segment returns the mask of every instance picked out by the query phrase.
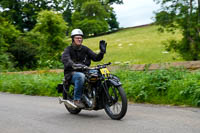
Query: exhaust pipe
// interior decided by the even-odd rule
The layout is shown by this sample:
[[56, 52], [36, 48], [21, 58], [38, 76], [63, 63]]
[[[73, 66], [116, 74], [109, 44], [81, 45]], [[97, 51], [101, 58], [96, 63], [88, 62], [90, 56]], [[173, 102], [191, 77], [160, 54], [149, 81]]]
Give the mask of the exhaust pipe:
[[77, 108], [77, 107], [74, 103], [69, 100], [65, 100], [60, 97], [59, 98], [59, 104], [62, 104], [63, 103], [69, 107], [73, 108]]

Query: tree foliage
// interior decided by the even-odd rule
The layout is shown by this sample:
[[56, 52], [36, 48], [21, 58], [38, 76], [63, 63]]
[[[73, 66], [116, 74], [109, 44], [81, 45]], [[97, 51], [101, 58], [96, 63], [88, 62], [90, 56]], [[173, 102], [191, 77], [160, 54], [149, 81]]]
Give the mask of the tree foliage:
[[93, 35], [97, 35], [114, 29], [119, 28], [115, 13], [111, 5], [114, 4], [122, 4], [124, 0], [0, 0], [0, 69], [7, 69], [10, 65], [10, 67], [14, 66], [22, 69], [26, 68], [31, 69], [38, 67], [37, 65], [43, 66], [54, 65], [58, 62], [60, 62], [60, 56], [63, 49], [67, 45], [66, 40], [66, 32], [70, 32], [74, 28], [81, 28], [86, 36]]
[[184, 59], [189, 60], [199, 60], [200, 58], [200, 7], [200, 0], [153, 0], [156, 2], [161, 5], [161, 7], [160, 11], [156, 12], [156, 24], [160, 25], [162, 27], [161, 30], [165, 29], [168, 31], [173, 32], [178, 29], [180, 29], [182, 33], [183, 37], [180, 41], [175, 40], [171, 40], [169, 41], [169, 45], [167, 45], [168, 50], [174, 50], [180, 53]]
[[90, 1], [90, 0], [85, 1], [79, 0], [75, 0], [75, 4], [74, 2], [75, 7], [75, 11], [72, 16], [72, 21], [74, 29], [75, 28], [79, 28], [83, 30], [85, 36], [89, 36], [90, 34], [95, 35], [100, 34], [100, 33], [108, 31], [108, 24], [105, 19], [108, 18], [109, 14], [107, 13], [105, 9], [102, 5], [98, 0], [94, 0]]
[[38, 13], [43, 10], [53, 10], [63, 12], [65, 13], [65, 18], [68, 14], [67, 12], [69, 8], [65, 8], [71, 6], [71, 0], [1, 0], [0, 2], [0, 6], [3, 10], [2, 16], [8, 18], [13, 24], [17, 26], [18, 29], [22, 31], [27, 30], [29, 31], [35, 27], [33, 26], [35, 26]]
[[14, 63], [12, 60], [12, 56], [8, 51], [9, 47], [11, 47], [11, 44], [14, 43], [17, 38], [20, 34], [21, 33], [17, 30], [16, 30], [14, 26], [10, 24], [7, 20], [0, 16], [0, 71], [2, 71], [6, 69], [9, 69], [13, 67]]
[[80, 23], [76, 23], [78, 24], [75, 26], [83, 30], [85, 36], [93, 35], [95, 35], [93, 36], [98, 35], [105, 32], [106, 31], [108, 31], [108, 25], [106, 21], [101, 21], [93, 19], [83, 19], [85, 20], [78, 22]]
[[117, 21], [116, 15], [114, 11], [113, 10], [110, 14], [110, 18], [107, 19], [108, 25], [109, 23], [109, 28], [112, 30], [119, 29], [119, 23]]
[[[43, 10], [51, 10], [58, 11], [62, 14], [64, 19], [69, 25], [72, 29], [74, 26], [73, 17], [75, 12], [77, 12], [81, 13], [82, 17], [83, 17], [89, 20], [96, 19], [93, 17], [92, 19], [91, 16], [93, 15], [101, 17], [103, 19], [98, 19], [98, 21], [106, 21], [107, 24], [109, 29], [112, 30], [117, 28], [118, 29], [119, 27], [114, 10], [111, 6], [113, 4], [122, 4], [124, 0], [1, 0], [0, 2], [0, 6], [3, 10], [1, 16], [8, 18], [10, 22], [16, 26], [19, 30], [23, 32], [32, 30], [37, 22], [36, 21], [38, 13]], [[87, 20], [81, 19], [81, 20], [85, 21]], [[108, 30], [104, 30], [105, 33]], [[105, 22], [101, 22], [104, 23], [105, 25]]]
[[0, 5], [0, 7], [4, 9], [2, 16], [7, 18], [15, 25], [16, 25], [18, 29], [22, 31], [27, 30], [31, 30], [34, 26], [36, 22], [37, 13], [43, 9], [49, 9], [49, 7], [47, 5], [49, 2], [45, 0], [30, 0], [26, 1], [22, 0], [1, 0]]
[[43, 63], [43, 61], [53, 60], [57, 61], [61, 54], [61, 51], [63, 51], [63, 48], [66, 47], [67, 44], [66, 39], [66, 32], [68, 27], [67, 24], [62, 17], [62, 15], [56, 12], [52, 11], [43, 11], [41, 12], [40, 12], [37, 19], [37, 23], [33, 30], [28, 34], [28, 38], [34, 38], [30, 40], [33, 41], [31, 42], [36, 44], [34, 45], [39, 45], [40, 59]]
[[29, 69], [33, 69], [37, 67], [37, 63], [38, 59], [37, 55], [39, 54], [37, 47], [37, 46], [34, 45], [27, 40], [26, 41], [25, 37], [20, 37], [11, 45], [13, 46], [9, 48], [9, 52], [13, 55], [13, 58], [16, 62], [15, 67], [20, 69], [23, 70]]

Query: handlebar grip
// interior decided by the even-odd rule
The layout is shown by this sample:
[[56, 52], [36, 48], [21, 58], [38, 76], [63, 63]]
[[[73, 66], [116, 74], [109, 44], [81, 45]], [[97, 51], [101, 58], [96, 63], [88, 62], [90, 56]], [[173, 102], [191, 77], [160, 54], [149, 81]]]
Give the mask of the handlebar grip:
[[113, 63], [110, 62], [105, 65], [111, 65]]

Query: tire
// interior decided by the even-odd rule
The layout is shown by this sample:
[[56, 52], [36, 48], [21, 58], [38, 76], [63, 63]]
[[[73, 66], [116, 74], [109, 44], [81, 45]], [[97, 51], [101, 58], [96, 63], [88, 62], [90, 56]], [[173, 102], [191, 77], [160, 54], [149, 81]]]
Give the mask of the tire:
[[[109, 84], [108, 91], [109, 89], [109, 94], [112, 98], [111, 102], [109, 102], [107, 97], [106, 96], [105, 94], [104, 97], [104, 108], [106, 113], [110, 118], [114, 120], [118, 120], [122, 119], [125, 115], [127, 111], [127, 100], [126, 95], [123, 88], [120, 86], [115, 86], [111, 84], [110, 86]], [[113, 89], [117, 92], [117, 98], [115, 95]], [[118, 111], [116, 112], [115, 113], [115, 108]], [[118, 110], [119, 108], [117, 107], [120, 107], [120, 111]]]
[[[74, 89], [72, 85], [71, 85], [69, 89], [69, 94], [67, 97], [67, 93], [66, 93], [64, 88], [63, 90], [63, 99], [69, 100], [72, 101], [73, 99], [73, 93]], [[77, 108], [71, 108], [69, 107], [65, 104], [64, 104], [69, 113], [74, 114], [79, 114], [81, 111], [81, 109]]]

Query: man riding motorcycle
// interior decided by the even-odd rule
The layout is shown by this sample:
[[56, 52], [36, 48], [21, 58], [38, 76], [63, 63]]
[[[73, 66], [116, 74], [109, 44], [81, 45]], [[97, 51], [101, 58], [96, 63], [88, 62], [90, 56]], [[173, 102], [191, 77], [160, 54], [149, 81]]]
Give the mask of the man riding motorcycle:
[[100, 53], [97, 54], [87, 47], [83, 45], [82, 46], [83, 38], [83, 32], [79, 29], [75, 29], [71, 31], [72, 44], [66, 48], [65, 49], [63, 54], [62, 55], [62, 61], [64, 65], [64, 73], [66, 81], [67, 81], [70, 83], [74, 84], [74, 103], [77, 107], [82, 108], [84, 108], [84, 104], [81, 102], [82, 90], [85, 81], [85, 77], [84, 73], [81, 72], [81, 69], [74, 69], [77, 68], [81, 68], [87, 66], [89, 67], [91, 63], [91, 59], [93, 61], [99, 61], [103, 59], [105, 52], [106, 54], [106, 49], [107, 43], [103, 40], [102, 39], [99, 43]]

